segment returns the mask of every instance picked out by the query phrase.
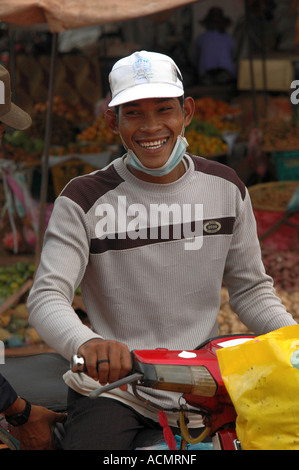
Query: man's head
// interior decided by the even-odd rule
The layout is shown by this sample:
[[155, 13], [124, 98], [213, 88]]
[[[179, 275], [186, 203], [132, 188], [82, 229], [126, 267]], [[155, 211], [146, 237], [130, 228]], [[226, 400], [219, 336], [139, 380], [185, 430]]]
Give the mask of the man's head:
[[32, 121], [30, 116], [18, 106], [11, 102], [11, 89], [10, 76], [8, 71], [4, 67], [0, 65], [0, 84], [1, 90], [0, 113], [0, 122], [8, 126], [18, 130], [24, 130], [31, 126]]
[[191, 121], [194, 110], [194, 101], [191, 97], [184, 99], [184, 92], [181, 73], [172, 59], [162, 54], [141, 51], [118, 61], [114, 66], [109, 76], [111, 87], [112, 99], [106, 114], [106, 122], [113, 131], [121, 136], [124, 146], [128, 152], [130, 169], [136, 164], [140, 171], [154, 176], [165, 176], [179, 164], [185, 149], [180, 145], [180, 154], [176, 152], [174, 157], [173, 152], [179, 139], [183, 138], [184, 129]]

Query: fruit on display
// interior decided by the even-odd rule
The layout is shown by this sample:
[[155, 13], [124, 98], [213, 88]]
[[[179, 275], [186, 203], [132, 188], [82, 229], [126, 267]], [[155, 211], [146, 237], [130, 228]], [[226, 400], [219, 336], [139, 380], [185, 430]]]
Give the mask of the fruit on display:
[[235, 119], [240, 113], [240, 109], [236, 107], [232, 107], [227, 103], [221, 100], [215, 100], [212, 98], [208, 97], [195, 100], [195, 109], [194, 118], [186, 130], [185, 135], [189, 145], [188, 152], [202, 156], [210, 156], [224, 154], [228, 152], [228, 147], [223, 138], [223, 134], [229, 132], [239, 132], [239, 127]]
[[298, 150], [299, 146], [299, 126], [291, 122], [285, 120], [273, 119], [266, 119], [260, 122], [260, 128], [262, 135], [262, 140], [261, 144], [262, 148], [266, 151], [285, 151]]
[[218, 154], [222, 154], [227, 152], [227, 147], [226, 143], [222, 140], [222, 136], [220, 132], [216, 129], [214, 125], [206, 121], [201, 121], [196, 117], [192, 119], [192, 120], [185, 133], [185, 136], [189, 144], [188, 151], [192, 154], [203, 156]]
[[85, 129], [76, 137], [79, 142], [94, 142], [104, 147], [111, 145], [120, 145], [120, 139], [118, 135], [114, 134], [110, 128], [106, 124], [104, 116], [100, 114], [90, 126]]
[[[43, 341], [39, 336], [35, 329], [29, 324], [28, 319], [29, 316], [26, 301], [28, 293], [32, 285], [35, 269], [35, 265], [30, 262], [19, 261], [14, 264], [9, 266], [0, 267], [0, 341], [4, 342], [5, 348], [21, 347], [43, 343]], [[78, 308], [83, 311], [84, 307], [81, 298], [81, 288], [80, 286], [75, 290], [73, 307], [76, 312]]]
[[[81, 106], [80, 104], [76, 105], [72, 105], [66, 101], [63, 97], [59, 96], [55, 96], [53, 99], [53, 107], [52, 105], [53, 114], [62, 117], [66, 120], [76, 125], [84, 124], [91, 121], [92, 117], [89, 111]], [[48, 107], [48, 101], [43, 103], [37, 103], [34, 107], [33, 112], [33, 116], [37, 113], [46, 114]]]
[[209, 137], [216, 137], [221, 138], [221, 132], [211, 123], [207, 121], [200, 121], [197, 117], [193, 118], [189, 126], [188, 127], [188, 131], [193, 130], [201, 134], [203, 134]]
[[42, 340], [39, 336], [34, 328], [29, 325], [28, 320], [29, 314], [25, 303], [22, 303], [15, 307], [13, 306], [9, 308], [3, 313], [0, 316], [0, 340], [4, 343], [5, 347], [11, 348], [12, 347], [20, 347], [35, 344], [42, 343]]
[[210, 156], [220, 154], [225, 154], [228, 149], [227, 145], [221, 138], [212, 136], [212, 137], [199, 133], [195, 130], [189, 130], [191, 131], [186, 131], [185, 135], [187, 140], [189, 144], [188, 151], [192, 154], [200, 156]]
[[33, 263], [26, 263], [21, 261], [11, 266], [0, 267], [0, 307], [5, 299], [9, 297], [19, 289], [29, 278], [33, 277], [35, 267]]
[[43, 139], [36, 137], [31, 138], [28, 133], [24, 131], [17, 130], [10, 133], [6, 133], [4, 136], [4, 141], [5, 145], [6, 153], [5, 157], [4, 156], [3, 151], [0, 155], [0, 158], [7, 158], [16, 162], [27, 161], [27, 162], [34, 161], [40, 158], [44, 147]]
[[76, 137], [75, 141], [62, 145], [53, 146], [51, 150], [51, 155], [55, 156], [59, 156], [73, 154], [88, 154], [105, 152], [115, 145], [120, 145], [120, 140], [119, 136], [114, 134], [110, 128], [106, 124], [104, 116], [101, 115], [95, 119], [94, 122], [81, 131]]
[[[13, 265], [0, 268], [0, 307], [5, 310], [0, 312], [0, 341], [3, 341], [6, 347], [16, 347], [43, 342], [35, 331], [33, 333], [33, 328], [28, 325], [28, 312], [26, 304], [22, 297], [14, 296], [33, 276], [35, 269], [34, 264], [20, 261]], [[5, 302], [11, 299], [11, 305], [5, 309]]]
[[27, 153], [36, 152], [41, 152], [43, 149], [43, 140], [40, 138], [31, 139], [27, 133], [23, 131], [17, 130], [12, 133], [6, 133], [5, 136], [5, 141], [9, 144], [14, 147], [20, 147], [24, 149]]
[[240, 114], [240, 108], [236, 106], [232, 106], [226, 102], [221, 100], [216, 100], [210, 97], [195, 99], [195, 116], [200, 120], [204, 121], [208, 121], [216, 117], [231, 117], [236, 116]]

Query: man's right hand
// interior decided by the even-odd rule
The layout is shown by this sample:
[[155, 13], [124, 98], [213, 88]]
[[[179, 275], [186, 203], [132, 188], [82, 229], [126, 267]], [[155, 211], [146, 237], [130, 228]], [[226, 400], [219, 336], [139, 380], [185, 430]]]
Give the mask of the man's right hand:
[[[78, 350], [78, 354], [84, 357], [88, 375], [95, 380], [99, 381], [101, 385], [114, 382], [128, 375], [132, 368], [131, 354], [127, 346], [123, 343], [111, 340], [107, 340], [96, 338], [85, 342]], [[122, 388], [126, 389], [126, 385]]]

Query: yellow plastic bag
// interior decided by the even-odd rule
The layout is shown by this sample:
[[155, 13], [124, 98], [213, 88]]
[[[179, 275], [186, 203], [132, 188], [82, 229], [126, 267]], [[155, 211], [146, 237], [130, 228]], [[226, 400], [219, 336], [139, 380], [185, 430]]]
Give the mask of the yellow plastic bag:
[[237, 435], [244, 450], [299, 450], [299, 324], [279, 329], [265, 335], [260, 336], [241, 344], [217, 350], [217, 354], [220, 369], [225, 385], [236, 410], [237, 415], [236, 426]]

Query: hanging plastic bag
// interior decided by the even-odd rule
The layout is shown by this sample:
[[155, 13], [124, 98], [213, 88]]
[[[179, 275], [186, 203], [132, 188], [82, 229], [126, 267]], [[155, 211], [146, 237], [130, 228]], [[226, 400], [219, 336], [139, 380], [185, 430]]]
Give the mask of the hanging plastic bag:
[[295, 325], [276, 330], [270, 333], [255, 338], [239, 345], [221, 349], [217, 351], [220, 370], [226, 387], [237, 413], [236, 428], [237, 435], [244, 450], [299, 450], [299, 325]]

